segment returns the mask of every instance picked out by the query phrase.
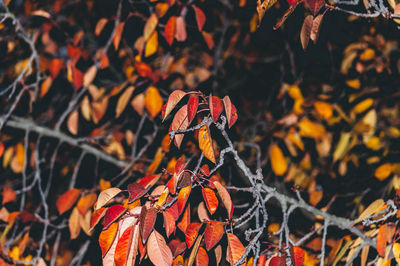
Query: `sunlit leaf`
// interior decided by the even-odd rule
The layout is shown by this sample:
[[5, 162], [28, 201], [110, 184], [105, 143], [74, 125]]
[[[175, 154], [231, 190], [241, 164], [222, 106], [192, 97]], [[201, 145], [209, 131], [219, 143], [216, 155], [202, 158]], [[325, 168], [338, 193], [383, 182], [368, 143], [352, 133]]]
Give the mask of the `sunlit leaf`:
[[212, 189], [208, 188], [203, 188], [202, 191], [203, 197], [206, 204], [207, 208], [211, 214], [214, 214], [218, 207], [218, 203], [219, 203], [214, 191]]
[[223, 222], [215, 221], [208, 221], [204, 232], [204, 237], [206, 248], [208, 251], [214, 247], [221, 239], [224, 233], [224, 224]]
[[287, 162], [284, 156], [282, 151], [279, 147], [279, 146], [275, 144], [271, 146], [270, 151], [270, 155], [271, 167], [275, 174], [279, 176], [283, 175], [286, 173], [287, 169]]
[[227, 253], [226, 258], [228, 262], [232, 265], [238, 262], [242, 255], [245, 253], [246, 249], [236, 235], [235, 235], [231, 233], [227, 233], [228, 242]]
[[108, 208], [105, 214], [105, 216], [103, 222], [104, 229], [106, 229], [119, 218], [126, 212], [127, 208], [119, 204], [118, 205], [114, 205]]
[[214, 150], [212, 145], [212, 141], [208, 125], [203, 125], [199, 130], [198, 137], [199, 147], [205, 157], [215, 164], [216, 163]]
[[196, 260], [196, 266], [205, 266], [209, 265], [209, 258], [206, 251], [203, 247], [200, 247], [197, 253]]
[[162, 235], [155, 230], [153, 230], [153, 231], [150, 235], [147, 244], [147, 250], [150, 261], [155, 265], [164, 266], [169, 266], [172, 264], [173, 258], [172, 253], [165, 240]]
[[60, 215], [72, 208], [72, 207], [78, 199], [81, 193], [82, 192], [78, 189], [74, 188], [67, 191], [58, 198], [56, 202], [56, 206], [58, 211]]
[[226, 188], [221, 185], [218, 181], [215, 181], [213, 182], [218, 192], [218, 194], [222, 201], [228, 213], [229, 220], [232, 217], [234, 208], [230, 195], [226, 189]]
[[97, 201], [95, 208], [95, 210], [99, 209], [105, 205], [112, 199], [122, 191], [118, 188], [113, 187], [102, 191], [99, 195]]
[[182, 213], [183, 211], [190, 194], [192, 186], [190, 185], [182, 188], [181, 188], [178, 194], [178, 201], [177, 199], [178, 209], [179, 213]]
[[186, 94], [184, 91], [180, 90], [175, 90], [170, 94], [167, 102], [166, 105], [165, 113], [163, 117], [164, 120], [170, 113], [174, 108]]
[[147, 90], [145, 94], [145, 106], [152, 118], [156, 117], [161, 111], [161, 109], [163, 105], [163, 101], [161, 96], [159, 92], [156, 87], [152, 86], [150, 86]]
[[142, 206], [142, 207], [139, 220], [140, 222], [140, 230], [141, 238], [143, 242], [143, 244], [145, 244], [149, 236], [153, 230], [156, 221], [157, 215], [158, 212], [156, 208], [152, 207], [148, 209], [147, 208], [146, 206]]

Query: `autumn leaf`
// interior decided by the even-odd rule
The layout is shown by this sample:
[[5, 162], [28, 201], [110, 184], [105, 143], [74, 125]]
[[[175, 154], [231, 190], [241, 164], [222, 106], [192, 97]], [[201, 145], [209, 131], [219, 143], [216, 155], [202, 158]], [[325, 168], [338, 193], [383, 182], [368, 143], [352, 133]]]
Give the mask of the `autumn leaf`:
[[226, 115], [229, 128], [231, 128], [236, 122], [238, 117], [236, 109], [236, 107], [232, 104], [230, 99], [228, 95], [223, 98], [223, 102]]
[[87, 212], [94, 204], [96, 202], [97, 196], [95, 193], [89, 193], [81, 198], [78, 202], [76, 207], [81, 215], [84, 216]]
[[72, 211], [68, 221], [68, 225], [70, 233], [70, 239], [72, 240], [78, 237], [80, 232], [81, 227], [80, 226], [80, 214], [77, 208], [74, 208]]
[[119, 188], [113, 187], [102, 191], [99, 195], [97, 201], [95, 208], [95, 210], [97, 210], [101, 208], [105, 205], [112, 199], [122, 191]]
[[230, 195], [226, 189], [226, 188], [221, 185], [218, 181], [214, 181], [213, 183], [215, 186], [218, 192], [219, 197], [221, 198], [224, 205], [228, 213], [229, 220], [232, 217], [234, 208], [233, 205]]
[[104, 256], [110, 248], [114, 240], [117, 233], [118, 225], [118, 223], [114, 223], [107, 229], [102, 231], [99, 236], [99, 245], [101, 249], [103, 257], [105, 257]]
[[190, 185], [182, 188], [181, 188], [178, 194], [178, 198], [177, 202], [178, 206], [178, 212], [181, 213], [183, 211], [190, 194], [192, 186]]
[[209, 102], [210, 114], [215, 124], [219, 118], [220, 114], [222, 113], [223, 109], [222, 101], [216, 96], [209, 95]]
[[180, 16], [176, 18], [175, 39], [178, 40], [176, 41], [182, 42], [186, 40], [187, 36], [186, 30], [186, 26], [185, 19], [181, 16]]
[[[171, 125], [171, 130], [175, 131], [178, 130], [186, 130], [189, 125], [188, 117], [187, 112], [187, 105], [185, 105], [181, 107], [175, 115]], [[185, 134], [176, 134], [174, 137], [175, 145], [179, 148], [182, 142], [184, 135]]]
[[145, 244], [148, 238], [152, 231], [153, 231], [157, 216], [157, 212], [158, 212], [156, 208], [152, 207], [148, 209], [146, 206], [142, 206], [142, 207], [139, 220], [140, 222], [140, 231], [141, 237], [143, 244]]
[[242, 255], [245, 253], [246, 249], [236, 235], [235, 235], [231, 233], [227, 233], [228, 243], [227, 252], [227, 256], [226, 258], [228, 262], [232, 265], [238, 262]]
[[216, 163], [214, 150], [212, 145], [212, 141], [208, 125], [203, 125], [199, 130], [198, 137], [199, 147], [205, 157], [215, 164]]
[[194, 118], [197, 112], [198, 107], [199, 103], [199, 99], [198, 95], [191, 95], [188, 101], [187, 107], [188, 109], [188, 123], [190, 124]]
[[200, 229], [202, 225], [202, 223], [197, 223], [195, 222], [188, 225], [185, 232], [185, 237], [186, 243], [188, 248], [191, 248], [196, 239]]
[[324, 0], [306, 0], [306, 5], [310, 10], [314, 17], [315, 17], [320, 10], [324, 5]]
[[135, 89], [135, 87], [133, 86], [129, 86], [129, 87], [125, 89], [121, 96], [119, 97], [116, 108], [116, 113], [115, 117], [118, 118], [122, 113], [125, 109]]
[[221, 239], [224, 233], [224, 224], [223, 222], [215, 221], [208, 221], [204, 232], [204, 237], [206, 248], [208, 251], [214, 247]]
[[144, 98], [146, 108], [150, 114], [152, 118], [156, 117], [160, 112], [163, 105], [163, 101], [161, 96], [156, 87], [152, 86], [150, 86], [147, 90], [145, 94], [145, 100]]
[[305, 19], [302, 26], [300, 34], [300, 38], [303, 49], [304, 50], [306, 50], [309, 42], [312, 28], [313, 24], [313, 17], [312, 15], [308, 15]]
[[218, 207], [218, 200], [213, 190], [209, 188], [203, 188], [202, 191], [203, 197], [206, 204], [207, 208], [211, 214], [214, 214]]
[[135, 201], [140, 198], [147, 193], [148, 189], [145, 189], [141, 184], [137, 183], [130, 183], [127, 188], [129, 193], [129, 199], [128, 203], [131, 203]]
[[164, 37], [168, 44], [171, 46], [173, 42], [175, 34], [176, 24], [176, 16], [171, 16], [168, 20], [165, 26], [164, 31]]
[[279, 146], [275, 144], [271, 146], [270, 151], [270, 155], [271, 167], [275, 174], [279, 176], [283, 175], [286, 173], [287, 169], [287, 163], [282, 151], [279, 147]]
[[81, 193], [82, 192], [78, 189], [74, 188], [67, 191], [58, 198], [56, 202], [56, 206], [58, 211], [60, 215], [72, 208], [72, 207], [78, 199]]
[[90, 223], [90, 227], [89, 231], [93, 230], [94, 228], [105, 215], [107, 208], [102, 208], [95, 210], [91, 215]]
[[3, 187], [2, 198], [2, 205], [4, 205], [10, 202], [12, 202], [16, 200], [16, 194], [14, 190], [8, 185], [6, 185]]
[[127, 261], [128, 252], [129, 252], [132, 241], [133, 227], [135, 226], [131, 226], [126, 229], [118, 240], [116, 247], [117, 252], [115, 252], [114, 258], [116, 266], [125, 265]]
[[198, 29], [201, 32], [205, 23], [206, 19], [206, 17], [204, 13], [201, 9], [194, 5], [192, 5], [192, 6], [194, 10], [197, 23]]
[[258, 0], [257, 3], [258, 22], [258, 25], [260, 25], [263, 18], [267, 10], [271, 8], [277, 1], [278, 0]]
[[386, 232], [387, 226], [388, 225], [384, 224], [380, 226], [379, 229], [377, 236], [377, 251], [379, 255], [379, 256], [383, 257], [385, 256], [385, 252], [387, 243], [386, 238]]
[[180, 90], [174, 90], [169, 96], [166, 106], [165, 112], [163, 116], [163, 122], [165, 119], [170, 113], [174, 108], [186, 94], [184, 91]]
[[78, 131], [79, 114], [77, 110], [75, 110], [70, 114], [68, 119], [67, 121], [67, 125], [68, 129], [72, 135], [77, 135]]
[[153, 13], [147, 20], [145, 26], [144, 25], [143, 35], [146, 41], [147, 40], [148, 40], [151, 35], [152, 35], [156, 28], [158, 23], [158, 19], [156, 14]]
[[203, 247], [199, 247], [199, 249], [197, 253], [196, 260], [196, 266], [205, 266], [209, 265], [209, 258], [206, 251]]
[[108, 208], [105, 214], [105, 216], [103, 222], [103, 229], [107, 229], [110, 225], [116, 221], [126, 212], [127, 208], [119, 204], [115, 205], [114, 205]]
[[147, 244], [147, 250], [150, 261], [155, 265], [160, 266], [169, 266], [172, 264], [173, 258], [172, 253], [165, 240], [162, 235], [155, 230], [153, 230], [153, 231], [150, 235]]
[[152, 35], [149, 38], [146, 43], [145, 50], [145, 52], [144, 56], [147, 57], [148, 57], [152, 55], [157, 52], [158, 46], [158, 35], [157, 31], [154, 31]]

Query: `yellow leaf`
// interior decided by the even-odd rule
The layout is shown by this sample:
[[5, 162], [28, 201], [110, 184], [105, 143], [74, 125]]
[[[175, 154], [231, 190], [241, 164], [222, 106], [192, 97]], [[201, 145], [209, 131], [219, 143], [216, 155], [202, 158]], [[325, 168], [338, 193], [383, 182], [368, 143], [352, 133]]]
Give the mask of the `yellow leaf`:
[[109, 181], [103, 180], [105, 179], [100, 179], [100, 190], [102, 191], [107, 189], [111, 187], [111, 182]]
[[331, 104], [324, 102], [320, 101], [316, 101], [315, 103], [314, 101], [314, 107], [317, 112], [323, 119], [328, 120], [332, 117], [333, 109]]
[[157, 51], [158, 47], [158, 36], [157, 31], [154, 31], [152, 35], [149, 38], [146, 44], [145, 48], [145, 52], [144, 56], [147, 57], [152, 55]]
[[361, 83], [360, 80], [356, 79], [352, 79], [354, 80], [346, 80], [346, 84], [350, 87], [355, 89], [359, 89], [361, 87]]
[[157, 151], [153, 161], [148, 168], [146, 172], [146, 176], [149, 175], [153, 174], [158, 168], [161, 162], [164, 157], [165, 153], [163, 151], [161, 147], [157, 149]]
[[313, 122], [306, 118], [305, 118], [301, 120], [298, 125], [300, 129], [300, 135], [306, 137], [314, 138], [316, 139], [320, 139], [324, 137], [325, 133], [325, 128], [320, 124]]
[[375, 171], [375, 177], [379, 180], [381, 181], [384, 180], [389, 177], [392, 172], [392, 168], [393, 168], [391, 164], [389, 163], [385, 163], [378, 167]]
[[275, 233], [279, 231], [280, 227], [281, 226], [277, 223], [273, 223], [268, 226], [268, 231], [272, 233]]
[[302, 93], [300, 89], [297, 85], [291, 85], [290, 87], [289, 85], [288, 92], [289, 96], [294, 100], [304, 100]]
[[280, 176], [286, 173], [287, 169], [287, 163], [282, 151], [281, 150], [278, 145], [275, 144], [271, 146], [270, 151], [270, 156], [271, 166], [273, 171], [276, 175]]
[[393, 246], [393, 254], [398, 265], [400, 265], [400, 243], [394, 243]]
[[258, 18], [258, 16], [256, 12], [251, 19], [250, 22], [250, 32], [255, 32], [257, 28]]
[[379, 149], [381, 145], [379, 137], [375, 136], [373, 136], [369, 138], [365, 144], [368, 148], [373, 150], [377, 150]]
[[144, 100], [146, 109], [147, 109], [150, 114], [152, 118], [156, 117], [160, 112], [162, 108], [163, 102], [162, 98], [160, 94], [157, 89], [153, 86], [152, 86], [148, 88], [145, 94], [145, 98]]
[[368, 98], [361, 102], [356, 105], [353, 109], [354, 113], [358, 114], [362, 113], [372, 106], [374, 102], [372, 98]]
[[369, 48], [367, 48], [364, 52], [360, 54], [360, 60], [365, 61], [367, 61], [373, 59], [375, 55], [375, 51], [373, 49]]
[[211, 161], [211, 162], [216, 163], [214, 151], [212, 145], [212, 140], [210, 134], [209, 129], [207, 125], [205, 125], [200, 128], [198, 137], [199, 147], [205, 157]]
[[167, 3], [157, 3], [155, 7], [155, 12], [159, 18], [164, 16], [168, 10], [169, 6], [169, 4]]
[[115, 117], [118, 118], [122, 113], [125, 109], [133, 92], [134, 92], [135, 88], [134, 86], [129, 86], [123, 93], [119, 98], [117, 104], [116, 109], [116, 113]]

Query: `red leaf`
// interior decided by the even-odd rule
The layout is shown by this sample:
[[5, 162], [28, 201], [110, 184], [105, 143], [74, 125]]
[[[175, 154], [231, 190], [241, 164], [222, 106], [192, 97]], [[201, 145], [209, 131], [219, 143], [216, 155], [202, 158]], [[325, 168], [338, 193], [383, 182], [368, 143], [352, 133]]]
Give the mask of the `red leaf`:
[[191, 7], [193, 7], [195, 14], [198, 27], [199, 31], [201, 32], [204, 26], [206, 19], [206, 17], [204, 13], [201, 9], [194, 5]]
[[121, 22], [116, 26], [114, 35], [112, 40], [115, 50], [118, 50], [119, 45], [122, 35], [122, 33], [124, 28], [125, 22]]
[[222, 102], [219, 97], [210, 95], [209, 100], [209, 106], [211, 115], [214, 122], [215, 124], [223, 110], [223, 107]]
[[74, 188], [69, 190], [63, 194], [57, 199], [56, 204], [57, 209], [60, 215], [69, 210], [75, 203], [80, 195], [81, 191], [78, 189]]
[[306, 3], [308, 7], [312, 13], [314, 17], [315, 17], [320, 10], [324, 5], [324, 0], [306, 0]]
[[218, 181], [215, 181], [213, 182], [224, 205], [228, 213], [229, 219], [232, 217], [234, 208], [233, 205], [230, 195], [226, 189], [226, 188], [221, 185]]
[[189, 249], [192, 245], [193, 245], [197, 237], [199, 231], [202, 225], [202, 223], [192, 223], [187, 226], [185, 234], [186, 243]]
[[223, 222], [215, 221], [208, 221], [207, 224], [206, 228], [204, 232], [204, 237], [206, 248], [208, 251], [214, 247], [221, 239], [224, 233], [224, 224]]
[[176, 220], [174, 216], [169, 209], [163, 212], [164, 223], [164, 227], [166, 232], [167, 237], [169, 237], [174, 231], [175, 233], [176, 227]]
[[201, 173], [202, 173], [206, 176], [209, 176], [210, 175], [210, 171], [208, 165], [204, 164], [206, 165], [204, 165], [199, 169]]
[[163, 120], [165, 120], [165, 119], [179, 102], [186, 94], [184, 91], [180, 90], [174, 90], [170, 95], [166, 104], [165, 114], [163, 116]]
[[72, 77], [73, 83], [75, 87], [76, 90], [80, 89], [82, 87], [83, 83], [83, 73], [75, 67], [72, 67]]
[[228, 240], [227, 257], [227, 261], [232, 265], [237, 263], [246, 250], [245, 248], [237, 236], [231, 233], [227, 233]]
[[197, 112], [199, 101], [198, 95], [191, 95], [188, 102], [187, 106], [188, 110], [188, 123], [190, 124], [194, 118]]
[[206, 251], [203, 247], [200, 247], [198, 250], [196, 257], [196, 266], [208, 266], [209, 264], [209, 258]]
[[140, 217], [140, 231], [142, 239], [143, 244], [145, 244], [148, 238], [152, 231], [153, 231], [157, 216], [157, 209], [153, 207], [152, 207], [148, 209], [144, 205], [141, 210]]
[[[176, 16], [171, 16], [167, 22], [165, 26], [164, 33], [164, 37], [169, 45], [171, 46], [173, 42], [175, 34], [176, 24]], [[165, 117], [164, 115], [163, 117]]]
[[202, 191], [203, 197], [206, 204], [207, 208], [211, 214], [214, 214], [218, 207], [218, 200], [213, 190], [209, 188], [203, 188]]
[[168, 266], [172, 265], [173, 258], [172, 253], [165, 240], [162, 235], [155, 230], [154, 230], [150, 236], [147, 245], [147, 250], [150, 261], [155, 265], [160, 266]]
[[96, 210], [92, 213], [90, 223], [90, 227], [89, 231], [93, 230], [93, 229], [105, 215], [107, 208], [101, 208], [97, 210]]
[[181, 189], [178, 194], [178, 201], [177, 199], [178, 207], [178, 211], [180, 215], [184, 209], [185, 206], [190, 194], [192, 186], [190, 185], [182, 188]]
[[158, 181], [161, 176], [160, 174], [154, 174], [156, 175], [151, 175], [144, 177], [140, 180], [138, 181], [138, 185], [139, 184], [145, 188], [145, 189], [149, 189]]
[[302, 266], [304, 262], [304, 259], [305, 253], [303, 249], [299, 247], [295, 246], [290, 246], [289, 252], [290, 250], [290, 255], [292, 262], [295, 266]]
[[105, 217], [103, 221], [103, 230], [106, 229], [114, 222], [124, 214], [127, 209], [123, 206], [119, 204], [118, 205], [114, 205], [108, 208], [106, 212]]
[[129, 193], [129, 198], [128, 203], [131, 203], [140, 198], [147, 193], [148, 189], [145, 189], [141, 184], [137, 183], [131, 183], [133, 184], [129, 184], [127, 188]]
[[283, 256], [274, 256], [270, 259], [269, 264], [269, 266], [286, 266], [286, 258]]
[[186, 28], [186, 24], [184, 18], [181, 16], [180, 16], [176, 18], [176, 28], [175, 37], [177, 41], [182, 42], [186, 40], [187, 36]]
[[237, 117], [237, 112], [236, 107], [232, 104], [230, 99], [229, 96], [225, 96], [223, 99], [224, 106], [228, 124], [229, 128], [231, 128], [233, 124], [237, 121], [238, 115]]
[[186, 246], [185, 242], [183, 242], [178, 239], [173, 239], [168, 245], [170, 248], [172, 252], [174, 258], [181, 254], [186, 250]]
[[[171, 125], [171, 130], [175, 131], [176, 130], [186, 130], [189, 125], [189, 123], [187, 113], [188, 110], [187, 105], [185, 105], [179, 109], [177, 113], [176, 113]], [[175, 143], [175, 145], [179, 148], [182, 142], [184, 135], [185, 134], [176, 134], [174, 139]]]

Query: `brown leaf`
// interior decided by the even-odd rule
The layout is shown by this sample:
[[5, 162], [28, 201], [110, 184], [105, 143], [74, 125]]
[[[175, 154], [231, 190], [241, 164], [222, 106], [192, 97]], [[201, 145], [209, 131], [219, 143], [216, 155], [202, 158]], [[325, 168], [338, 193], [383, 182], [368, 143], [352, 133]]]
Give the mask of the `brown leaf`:
[[312, 15], [308, 15], [305, 19], [303, 23], [303, 25], [301, 29], [300, 38], [303, 49], [305, 51], [308, 45], [312, 28], [313, 24], [313, 17]]
[[176, 22], [175, 37], [177, 41], [182, 42], [186, 40], [187, 36], [186, 28], [186, 24], [184, 18], [181, 16], [180, 16], [176, 18]]
[[117, 103], [116, 110], [116, 116], [114, 117], [118, 118], [122, 113], [125, 109], [135, 89], [135, 87], [133, 86], [129, 86], [129, 87], [125, 89], [125, 90], [119, 98]]
[[[178, 130], [186, 130], [189, 125], [187, 110], [188, 110], [187, 105], [182, 106], [175, 115], [171, 125], [171, 130], [175, 131]], [[185, 134], [176, 134], [174, 137], [175, 144], [179, 149], [182, 142], [184, 135]]]
[[324, 14], [320, 14], [313, 20], [312, 27], [310, 35], [310, 38], [315, 44], [317, 40], [318, 39], [320, 27], [322, 23], [323, 15]]

